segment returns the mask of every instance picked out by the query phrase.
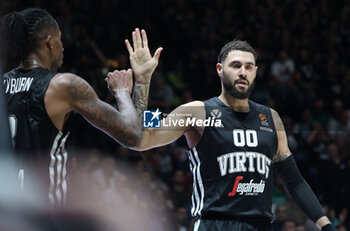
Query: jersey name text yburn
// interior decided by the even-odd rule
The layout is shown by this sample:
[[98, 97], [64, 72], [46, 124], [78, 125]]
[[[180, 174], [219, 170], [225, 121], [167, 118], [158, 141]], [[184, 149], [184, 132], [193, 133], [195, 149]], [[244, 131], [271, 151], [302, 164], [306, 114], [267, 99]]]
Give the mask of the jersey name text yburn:
[[28, 91], [33, 81], [33, 78], [27, 77], [21, 77], [23, 78], [18, 78], [4, 79], [4, 81], [3, 83], [6, 90], [5, 89], [5, 93], [7, 93], [14, 94], [19, 92]]

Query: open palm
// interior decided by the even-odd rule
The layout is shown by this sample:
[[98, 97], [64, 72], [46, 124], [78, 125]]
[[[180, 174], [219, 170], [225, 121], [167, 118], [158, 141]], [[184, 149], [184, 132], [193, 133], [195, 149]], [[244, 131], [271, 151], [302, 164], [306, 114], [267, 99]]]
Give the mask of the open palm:
[[163, 48], [158, 48], [155, 53], [153, 57], [151, 55], [149, 50], [147, 36], [145, 30], [140, 31], [137, 27], [132, 33], [133, 47], [132, 47], [127, 39], [125, 41], [129, 54], [131, 66], [134, 74], [136, 78], [136, 81], [143, 82], [149, 82], [154, 71], [158, 64], [159, 57], [161, 52]]

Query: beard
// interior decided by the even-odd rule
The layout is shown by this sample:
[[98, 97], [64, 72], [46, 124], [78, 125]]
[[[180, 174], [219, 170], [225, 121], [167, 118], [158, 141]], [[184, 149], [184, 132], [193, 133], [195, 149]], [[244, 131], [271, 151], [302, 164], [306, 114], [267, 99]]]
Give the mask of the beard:
[[248, 88], [244, 91], [238, 90], [235, 86], [238, 81], [239, 80], [237, 80], [232, 83], [227, 76], [223, 70], [223, 85], [226, 91], [229, 92], [232, 97], [239, 99], [248, 99], [250, 96], [255, 86], [255, 81], [254, 81], [251, 83], [250, 84], [248, 80], [246, 80], [248, 83]]
[[62, 67], [63, 63], [63, 53], [62, 56], [61, 54], [53, 64], [52, 66], [52, 70], [57, 71], [58, 71], [58, 69]]

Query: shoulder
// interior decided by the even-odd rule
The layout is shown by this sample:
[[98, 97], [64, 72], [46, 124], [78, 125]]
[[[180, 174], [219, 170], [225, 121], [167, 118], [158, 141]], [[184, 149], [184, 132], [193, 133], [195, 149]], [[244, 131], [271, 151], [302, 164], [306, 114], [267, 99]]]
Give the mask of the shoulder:
[[204, 107], [205, 105], [203, 101], [194, 101], [184, 104], [180, 105], [183, 106], [190, 107], [195, 106], [200, 107]]
[[3, 73], [3, 77], [4, 79], [13, 78], [17, 78], [15, 77], [19, 76], [20, 72], [22, 69], [23, 68], [17, 67], [15, 68], [14, 68], [10, 70], [5, 73]]
[[172, 111], [169, 115], [171, 116], [175, 116], [178, 118], [194, 118], [192, 117], [202, 118], [204, 114], [205, 117], [205, 107], [204, 102], [200, 101], [191, 101], [193, 102], [186, 103], [179, 106]]
[[251, 100], [249, 100], [249, 103], [255, 107], [256, 108], [262, 111], [266, 111], [273, 112], [270, 110], [274, 110], [273, 109], [267, 106], [256, 102]]
[[64, 97], [68, 97], [76, 100], [82, 97], [86, 97], [91, 96], [95, 94], [92, 88], [84, 79], [79, 76], [72, 73], [57, 73], [52, 79], [49, 86], [49, 90], [54, 91], [56, 95], [57, 94]]
[[10, 71], [3, 74], [3, 78], [9, 78], [13, 75], [14, 75], [15, 72], [13, 68], [11, 71], [10, 69]]
[[269, 108], [269, 109], [271, 113], [274, 118], [278, 118], [276, 117], [280, 118], [280, 117], [276, 110], [275, 110], [271, 108]]
[[63, 89], [71, 90], [75, 88], [91, 88], [91, 87], [84, 79], [79, 76], [72, 73], [58, 73], [52, 78], [51, 82], [51, 86], [52, 85], [60, 87], [61, 91]]
[[181, 111], [191, 113], [199, 113], [197, 112], [205, 111], [205, 106], [204, 102], [200, 101], [193, 101], [188, 103], [180, 105], [177, 109], [179, 109]]
[[276, 122], [274, 123], [278, 122], [282, 122], [281, 118], [277, 111], [271, 108], [268, 109], [270, 110], [273, 120]]
[[57, 84], [63, 87], [65, 86], [69, 86], [73, 84], [73, 85], [78, 84], [82, 82], [87, 82], [79, 76], [72, 73], [57, 73], [53, 78], [51, 81], [53, 84]]
[[271, 113], [275, 126], [276, 130], [280, 131], [284, 131], [284, 128], [283, 123], [281, 119], [281, 118], [277, 112], [277, 111], [271, 108], [270, 109]]

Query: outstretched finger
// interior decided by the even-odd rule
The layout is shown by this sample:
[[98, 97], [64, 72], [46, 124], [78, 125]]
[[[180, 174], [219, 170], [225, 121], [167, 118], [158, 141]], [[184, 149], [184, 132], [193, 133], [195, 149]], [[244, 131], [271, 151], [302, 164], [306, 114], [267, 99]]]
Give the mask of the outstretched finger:
[[137, 43], [136, 32], [134, 31], [133, 30], [132, 35], [133, 45], [134, 49], [137, 49], [138, 47]]
[[142, 48], [142, 41], [140, 32], [139, 28], [136, 28], [136, 36], [137, 44], [138, 48]]
[[148, 41], [146, 32], [143, 28], [141, 31], [142, 39], [143, 46], [144, 48], [148, 48]]
[[163, 49], [164, 48], [160, 47], [155, 51], [153, 58], [154, 59], [158, 62], [161, 52]]
[[127, 38], [125, 41], [125, 44], [130, 55], [131, 54], [133, 53], [133, 48], [131, 46], [129, 41], [128, 40]]

